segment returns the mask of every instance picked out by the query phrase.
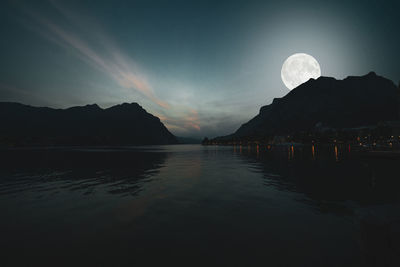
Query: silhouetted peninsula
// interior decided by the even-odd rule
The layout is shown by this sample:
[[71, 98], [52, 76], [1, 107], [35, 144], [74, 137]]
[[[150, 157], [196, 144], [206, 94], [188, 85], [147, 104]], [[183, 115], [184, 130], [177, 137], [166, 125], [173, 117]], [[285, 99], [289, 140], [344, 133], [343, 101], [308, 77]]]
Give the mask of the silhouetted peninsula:
[[278, 136], [297, 135], [313, 135], [331, 130], [337, 136], [337, 131], [361, 127], [372, 127], [387, 122], [400, 121], [400, 89], [392, 81], [371, 72], [361, 77], [351, 76], [341, 80], [328, 77], [321, 77], [316, 80], [312, 79], [294, 89], [282, 98], [275, 98], [271, 104], [261, 107], [259, 114], [243, 125], [234, 133], [230, 135], [216, 138], [204, 143], [239, 141], [272, 140]]
[[35, 107], [17, 103], [5, 102], [0, 102], [0, 144], [8, 146], [33, 146], [37, 145], [41, 146], [66, 145], [98, 145], [102, 146], [107, 145], [131, 145], [172, 144], [177, 143], [177, 139], [163, 124], [160, 119], [147, 112], [138, 103], [126, 103], [108, 108], [104, 109], [100, 108], [97, 104], [73, 107], [65, 109], [56, 109], [45, 107]]

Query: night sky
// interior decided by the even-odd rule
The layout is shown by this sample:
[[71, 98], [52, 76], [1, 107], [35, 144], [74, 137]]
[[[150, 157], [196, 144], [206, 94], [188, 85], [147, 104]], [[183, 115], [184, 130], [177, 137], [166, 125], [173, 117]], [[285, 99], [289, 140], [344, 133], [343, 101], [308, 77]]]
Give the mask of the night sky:
[[36, 1], [3, 1], [0, 5], [0, 101], [11, 101], [38, 106], [47, 106], [59, 108], [96, 103], [103, 107], [107, 107], [125, 102], [137, 102], [149, 112], [159, 117], [172, 132], [179, 136], [203, 137], [229, 134], [258, 113], [260, 107], [270, 103], [276, 97], [281, 97], [288, 93], [280, 78], [281, 66], [287, 57], [298, 52], [310, 54], [317, 59], [321, 67], [323, 76], [330, 76], [341, 79], [351, 75], [363, 75], [371, 71], [391, 79], [397, 84], [400, 79], [400, 1], [243, 1]]

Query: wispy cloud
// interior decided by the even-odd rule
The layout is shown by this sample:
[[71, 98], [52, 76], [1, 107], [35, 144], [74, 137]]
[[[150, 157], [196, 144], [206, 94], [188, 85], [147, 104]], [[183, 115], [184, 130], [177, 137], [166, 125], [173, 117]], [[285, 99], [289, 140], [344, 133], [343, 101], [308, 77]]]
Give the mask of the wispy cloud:
[[179, 112], [177, 114], [173, 115], [169, 114], [170, 115], [157, 114], [158, 117], [165, 123], [166, 127], [173, 131], [183, 134], [190, 132], [196, 131], [200, 131], [201, 130], [199, 118], [198, 113], [197, 111], [193, 109], [189, 109], [189, 111]]
[[[92, 32], [92, 35], [102, 36], [100, 44], [102, 49], [101, 52], [87, 40], [78, 36], [75, 32], [79, 32], [78, 28], [74, 31], [68, 30], [64, 27], [41, 14], [29, 9], [24, 9], [39, 27], [38, 30], [40, 34], [59, 45], [67, 49], [72, 49], [79, 58], [107, 75], [120, 86], [126, 89], [132, 89], [138, 91], [154, 103], [163, 108], [168, 109], [170, 104], [158, 98], [146, 77], [143, 73], [138, 71], [136, 66], [131, 62], [127, 56], [123, 55], [122, 51], [107, 38], [105, 34], [100, 32]], [[57, 5], [57, 8], [64, 16], [70, 12]], [[67, 28], [73, 28], [72, 24]], [[53, 0], [51, 4], [55, 5]]]
[[[158, 116], [161, 120], [170, 130], [176, 134], [190, 135], [193, 133], [198, 133], [201, 129], [201, 125], [198, 112], [194, 109], [187, 106], [184, 102], [176, 103], [177, 95], [168, 102], [158, 97], [149, 80], [149, 76], [128, 56], [124, 52], [109, 35], [105, 33], [101, 24], [91, 17], [86, 15], [82, 16], [65, 6], [60, 2], [52, 0], [47, 1], [59, 17], [55, 18], [27, 6], [23, 6], [23, 10], [27, 15], [28, 21], [24, 25], [67, 51], [72, 51], [77, 58], [92, 67], [106, 75], [120, 87], [129, 90], [133, 90], [140, 93], [144, 98], [150, 101], [150, 105], [148, 111]], [[166, 82], [161, 83], [167, 86], [165, 90], [176, 91], [168, 87]], [[156, 84], [161, 82], [158, 79]]]

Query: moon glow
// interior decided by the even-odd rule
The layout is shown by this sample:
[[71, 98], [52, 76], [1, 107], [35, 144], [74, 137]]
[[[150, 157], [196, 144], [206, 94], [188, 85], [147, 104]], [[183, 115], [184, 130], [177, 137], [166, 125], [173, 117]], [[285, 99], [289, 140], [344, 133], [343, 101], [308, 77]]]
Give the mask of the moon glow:
[[303, 53], [296, 53], [287, 58], [283, 64], [281, 71], [281, 77], [283, 82], [287, 88], [291, 90], [295, 88], [301, 84], [307, 81], [311, 78], [315, 79], [321, 76], [321, 71], [320, 66], [316, 59], [310, 55]]

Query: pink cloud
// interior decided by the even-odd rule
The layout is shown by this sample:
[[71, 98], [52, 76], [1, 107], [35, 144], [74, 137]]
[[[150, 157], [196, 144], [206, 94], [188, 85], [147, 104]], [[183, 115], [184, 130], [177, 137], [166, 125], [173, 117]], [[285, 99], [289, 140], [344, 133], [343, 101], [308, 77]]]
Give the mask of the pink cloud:
[[157, 115], [160, 119], [166, 126], [169, 129], [173, 131], [184, 132], [188, 131], [189, 130], [193, 130], [193, 129], [198, 131], [201, 130], [197, 111], [193, 109], [191, 109], [187, 112], [185, 112], [181, 115], [170, 116], [166, 115], [158, 114]]
[[122, 55], [122, 53], [111, 41], [107, 41], [103, 34], [97, 34], [101, 35], [105, 45], [106, 54], [111, 55], [112, 56], [106, 58], [103, 53], [99, 53], [86, 42], [77, 36], [77, 35], [67, 31], [60, 26], [45, 18], [31, 11], [27, 11], [45, 30], [41, 29], [40, 31], [42, 35], [61, 46], [68, 49], [72, 48], [77, 54], [79, 58], [107, 75], [112, 79], [120, 86], [126, 89], [133, 89], [139, 92], [156, 104], [163, 108], [169, 108], [168, 103], [158, 98], [155, 94], [153, 89], [145, 77], [145, 75], [136, 71], [134, 65], [128, 62], [128, 57]]

